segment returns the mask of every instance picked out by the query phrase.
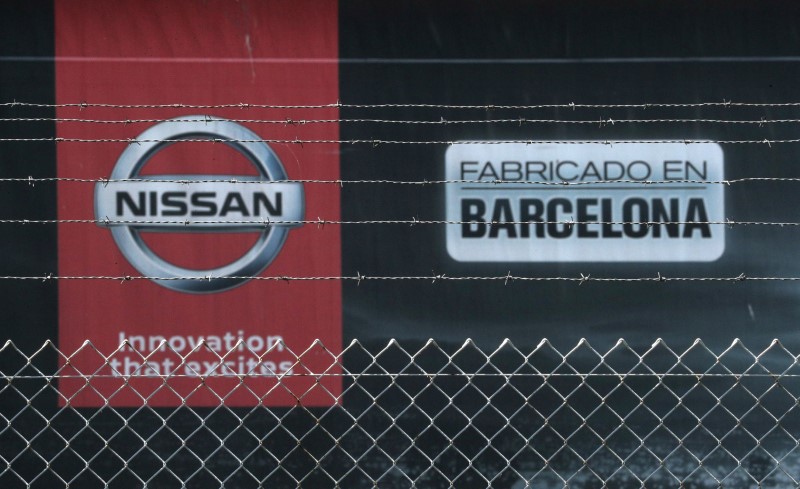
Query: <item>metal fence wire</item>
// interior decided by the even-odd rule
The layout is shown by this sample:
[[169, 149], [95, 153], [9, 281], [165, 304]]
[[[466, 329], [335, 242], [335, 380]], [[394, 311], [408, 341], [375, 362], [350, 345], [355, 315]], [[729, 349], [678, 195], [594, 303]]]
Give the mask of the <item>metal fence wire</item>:
[[[561, 352], [548, 341], [522, 348], [507, 340], [493, 349], [475, 343], [391, 342], [387, 344], [352, 342], [335, 350], [317, 342], [300, 351], [276, 341], [255, 352], [242, 343], [220, 353], [203, 341], [182, 356], [166, 341], [155, 346], [128, 340], [115, 351], [101, 352], [88, 341], [75, 352], [62, 352], [50, 343], [27, 353], [8, 341], [0, 350], [0, 487], [97, 487], [352, 488], [697, 487], [783, 487], [800, 485], [800, 367], [797, 355], [777, 341], [757, 352], [737, 340], [727, 348], [714, 351], [699, 340], [678, 350], [660, 340], [646, 347], [632, 347], [622, 340], [600, 351], [585, 340]], [[290, 364], [271, 362], [277, 352]]]

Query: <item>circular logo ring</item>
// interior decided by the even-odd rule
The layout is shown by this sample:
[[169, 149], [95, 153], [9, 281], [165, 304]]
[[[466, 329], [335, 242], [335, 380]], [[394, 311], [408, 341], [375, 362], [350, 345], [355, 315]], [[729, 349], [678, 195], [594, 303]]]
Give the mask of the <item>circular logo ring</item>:
[[[124, 225], [111, 227], [112, 236], [125, 258], [144, 276], [162, 278], [154, 281], [162, 286], [176, 291], [192, 293], [212, 293], [230, 289], [241, 285], [264, 270], [278, 254], [287, 236], [288, 228], [280, 226], [266, 226], [251, 249], [235, 261], [215, 269], [196, 270], [177, 266], [166, 261], [153, 252], [143, 240], [135, 226]], [[138, 178], [142, 168], [155, 154], [180, 140], [203, 139], [219, 140], [241, 153], [257, 168], [261, 180], [287, 180], [286, 172], [272, 149], [264, 142], [241, 142], [242, 140], [257, 141], [262, 139], [249, 129], [230, 121], [200, 115], [180, 117], [162, 122], [146, 130], [121, 154], [111, 175], [112, 180]]]

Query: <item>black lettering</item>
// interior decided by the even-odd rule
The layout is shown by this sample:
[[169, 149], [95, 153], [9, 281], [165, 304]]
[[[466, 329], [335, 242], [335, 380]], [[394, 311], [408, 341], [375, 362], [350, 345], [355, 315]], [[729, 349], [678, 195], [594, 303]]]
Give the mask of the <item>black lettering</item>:
[[506, 231], [508, 238], [516, 238], [517, 236], [515, 225], [513, 223], [513, 216], [509, 199], [497, 199], [495, 202], [492, 217], [492, 221], [489, 232], [489, 238], [497, 238], [500, 231], [502, 230]]
[[547, 225], [548, 233], [551, 237], [558, 238], [564, 238], [569, 237], [572, 233], [572, 226], [567, 224], [560, 224], [554, 221], [560, 221], [561, 219], [557, 209], [559, 207], [563, 208], [563, 213], [568, 213], [572, 212], [572, 205], [569, 200], [562, 198], [556, 198], [549, 201], [547, 205], [547, 220], [550, 221]]
[[[217, 214], [217, 206], [213, 199], [217, 196], [215, 192], [199, 192], [191, 195], [191, 203], [192, 207], [191, 216], [213, 216]], [[207, 210], [199, 210], [204, 208]]]
[[[597, 215], [588, 213], [587, 207], [597, 205], [597, 199], [577, 199], [577, 222], [597, 221]], [[588, 224], [577, 224], [577, 236], [580, 238], [594, 238], [598, 237], [598, 232], [589, 230]]]
[[220, 217], [225, 216], [232, 212], [240, 213], [243, 216], [249, 216], [250, 214], [241, 195], [237, 192], [232, 192], [227, 195], [220, 212]]
[[[607, 180], [618, 180], [623, 178], [625, 174], [625, 167], [621, 162], [617, 161], [605, 161], [603, 166], [604, 168], [604, 178]], [[611, 166], [616, 166], [618, 171], [618, 175], [612, 177], [609, 170]]]
[[502, 180], [517, 181], [522, 179], [522, 166], [520, 162], [516, 161], [503, 161], [501, 164], [501, 172]]
[[601, 180], [602, 178], [597, 168], [593, 162], [589, 161], [581, 177], [581, 181], [586, 181], [588, 176], [592, 176], [596, 180]]
[[[641, 238], [647, 235], [648, 231], [648, 225], [640, 222], [648, 220], [649, 212], [647, 201], [640, 198], [632, 198], [626, 200], [623, 204], [623, 220], [625, 223], [623, 229], [626, 236], [633, 238]], [[634, 221], [634, 207], [637, 207], [637, 217]]]
[[[184, 216], [188, 213], [188, 208], [185, 200], [186, 196], [186, 192], [164, 192], [161, 197], [161, 202], [164, 209], [162, 212], [162, 216]], [[168, 209], [173, 208], [173, 211]]]
[[116, 212], [119, 217], [125, 214], [122, 204], [126, 204], [128, 208], [133, 216], [146, 216], [146, 196], [145, 192], [138, 192], [138, 205], [136, 203], [128, 192], [117, 192], [116, 197]]
[[[537, 181], [531, 179], [531, 175], [539, 175], [541, 181], [549, 181], [545, 173], [547, 166], [544, 162], [540, 161], [527, 161], [525, 164], [526, 180], [531, 181]], [[539, 170], [534, 170], [533, 167], [539, 167]]]
[[708, 219], [703, 199], [699, 198], [690, 198], [688, 204], [685, 222], [691, 222], [691, 224], [685, 224], [683, 236], [685, 238], [691, 238], [694, 231], [699, 230], [703, 238], [711, 238], [710, 225], [707, 223]]
[[486, 162], [479, 176], [478, 175], [478, 180], [482, 180], [486, 176], [491, 176], [495, 180], [499, 179], [499, 178], [494, 168], [490, 162]]
[[266, 194], [259, 192], [253, 194], [253, 216], [261, 216], [261, 210], [262, 204], [268, 215], [276, 215], [278, 216], [282, 215], [282, 192], [276, 192], [274, 205]]
[[[683, 161], [677, 160], [665, 160], [663, 166], [664, 180], [677, 180], [684, 179], [680, 173], [680, 167], [676, 168], [675, 169], [675, 165], [681, 165]], [[677, 172], [679, 173], [674, 176], [670, 175]]]
[[[628, 166], [628, 175], [631, 180], [643, 181], [648, 179], [651, 176], [652, 170], [649, 164], [644, 161], [639, 160], [631, 162]], [[636, 166], [643, 166], [646, 172], [641, 176], [637, 178], [637, 177], [633, 175], [633, 168]]]
[[655, 225], [653, 229], [653, 237], [660, 237], [661, 233], [661, 227], [666, 228], [666, 232], [669, 237], [679, 237], [679, 225], [674, 223], [680, 220], [679, 205], [679, 199], [671, 197], [669, 213], [667, 211], [664, 200], [660, 199], [653, 199], [652, 204], [652, 217], [650, 220], [654, 222], [670, 222], [670, 224], [660, 225]]
[[467, 168], [467, 165], [474, 166], [478, 165], [478, 161], [461, 161], [461, 180], [467, 180], [471, 179], [466, 176], [467, 173], [477, 173], [477, 170]]
[[[541, 238], [545, 236], [544, 232], [544, 228], [542, 215], [544, 208], [543, 202], [538, 199], [520, 199], [520, 222], [536, 222], [535, 229], [536, 237]], [[526, 238], [530, 236], [530, 224], [522, 224], [520, 227], [520, 237]]]
[[564, 165], [568, 165], [577, 168], [578, 164], [572, 161], [565, 160], [557, 163], [556, 168], [556, 174], [559, 179], [563, 181], [572, 181], [577, 179], [578, 175], [576, 174], [569, 178], [564, 177], [561, 173], [561, 167]]
[[149, 216], [157, 216], [158, 214], [158, 193], [156, 192], [149, 192], [150, 208]]
[[699, 179], [706, 180], [707, 178], [707, 161], [703, 160], [702, 167], [703, 167], [702, 172], [689, 161], [687, 159], [686, 164], [686, 175], [685, 179], [690, 180], [695, 177], [691, 177], [689, 173], [690, 169], [696, 174]]
[[612, 199], [601, 199], [601, 214], [603, 223], [602, 226], [602, 236], [605, 238], [621, 238], [623, 235], [622, 231], [614, 228], [614, 224], [609, 224], [614, 220], [612, 210]]
[[[486, 211], [485, 201], [478, 199], [462, 199], [461, 204], [461, 221], [465, 222], [462, 226], [462, 238], [480, 238], [484, 236], [486, 232], [486, 225], [483, 217]], [[474, 222], [477, 224], [470, 224]]]

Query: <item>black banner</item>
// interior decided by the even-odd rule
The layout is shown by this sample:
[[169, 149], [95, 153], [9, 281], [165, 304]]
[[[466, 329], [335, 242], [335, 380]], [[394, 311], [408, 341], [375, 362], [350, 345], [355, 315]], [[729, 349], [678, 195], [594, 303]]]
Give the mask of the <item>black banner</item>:
[[[532, 123], [342, 125], [342, 139], [413, 140], [417, 141], [580, 140], [768, 140], [796, 138], [794, 123], [741, 124], [713, 122], [613, 123], [613, 119], [661, 119], [762, 120], [793, 118], [796, 108], [725, 106], [724, 101], [767, 103], [794, 100], [798, 72], [796, 7], [776, 2], [755, 6], [742, 2], [673, 2], [657, 5], [646, 2], [507, 2], [482, 5], [460, 2], [398, 2], [377, 5], [366, 2], [343, 2], [340, 7], [341, 97], [346, 102], [364, 104], [522, 105], [561, 104], [568, 107], [536, 109], [487, 109], [423, 108], [343, 109], [342, 117], [438, 121], [514, 119], [589, 120], [596, 124]], [[345, 334], [349, 339], [436, 338], [459, 341], [468, 336], [490, 346], [506, 337], [529, 345], [546, 336], [561, 345], [574, 345], [581, 336], [606, 347], [621, 337], [644, 346], [660, 336], [682, 346], [699, 337], [719, 347], [738, 337], [757, 348], [776, 337], [791, 343], [797, 311], [792, 299], [798, 289], [792, 282], [584, 283], [475, 281], [427, 283], [397, 281], [344, 286]], [[724, 252], [714, 261], [549, 262], [495, 261], [460, 262], [448, 255], [445, 225], [435, 226], [353, 226], [343, 229], [343, 273], [380, 275], [519, 276], [544, 277], [677, 277], [796, 276], [798, 268], [793, 260], [797, 229], [777, 226], [713, 226], [714, 232], [724, 232]], [[342, 147], [343, 180], [445, 180], [446, 143]], [[342, 190], [345, 220], [390, 219], [445, 220], [447, 186], [349, 185]], [[786, 222], [797, 221], [798, 194], [792, 183], [754, 182], [724, 186], [724, 220]], [[795, 144], [722, 143], [725, 180], [753, 177], [798, 177]], [[569, 108], [568, 104], [667, 104], [718, 102], [722, 106]]]

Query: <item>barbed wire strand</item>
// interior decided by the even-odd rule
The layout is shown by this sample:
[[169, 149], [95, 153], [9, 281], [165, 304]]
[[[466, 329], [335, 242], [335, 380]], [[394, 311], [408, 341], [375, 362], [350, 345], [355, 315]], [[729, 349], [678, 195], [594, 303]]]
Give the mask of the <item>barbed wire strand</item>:
[[[60, 379], [110, 379], [130, 378], [161, 379], [186, 378], [199, 380], [212, 378], [216, 379], [265, 378], [271, 379], [296, 377], [306, 378], [312, 375], [322, 378], [388, 378], [392, 379], [403, 378], [459, 378], [463, 379], [482, 378], [499, 378], [503, 379], [520, 378], [536, 378], [540, 379], [561, 378], [589, 379], [594, 378], [611, 378], [621, 380], [628, 378], [638, 378], [665, 379], [674, 378], [701, 381], [705, 378], [715, 378], [739, 380], [750, 378], [761, 379], [789, 379], [800, 378], [800, 374], [734, 373], [681, 373], [677, 372], [657, 373], [611, 373], [595, 372], [591, 373], [571, 372], [557, 372], [553, 373], [539, 372], [454, 373], [450, 372], [426, 372], [422, 373], [404, 372], [380, 372], [376, 373], [342, 372], [316, 372], [312, 374], [305, 372], [268, 373], [264, 374], [254, 372], [242, 373], [219, 373], [215, 371], [227, 368], [224, 363], [218, 363], [213, 366], [214, 374], [150, 373], [148, 365], [142, 365], [132, 373], [126, 374], [121, 373], [103, 374], [99, 373], [69, 374], [60, 373], [51, 376]], [[0, 373], [0, 378], [8, 382], [23, 380], [42, 380], [42, 375], [17, 375]], [[102, 367], [114, 368], [106, 361]], [[188, 358], [190, 362], [193, 357], [189, 354]], [[202, 358], [198, 353], [197, 358]]]
[[419, 180], [415, 181], [380, 179], [350, 180], [301, 179], [281, 180], [245, 180], [233, 178], [187, 179], [175, 179], [154, 177], [140, 178], [87, 178], [65, 177], [30, 177], [22, 177], [0, 178], [0, 182], [17, 182], [33, 184], [40, 182], [59, 182], [100, 183], [104, 184], [133, 182], [190, 184], [207, 183], [266, 184], [301, 183], [344, 185], [349, 184], [383, 184], [416, 185], [424, 186], [429, 185], [456, 184], [483, 184], [489, 187], [499, 185], [553, 186], [559, 187], [618, 184], [634, 184], [647, 187], [652, 186], [683, 184], [691, 184], [730, 185], [741, 183], [762, 182], [800, 182], [800, 177], [748, 177], [725, 180], [632, 180], [628, 179], [612, 180], [574, 181], [554, 181], [550, 182], [540, 181], [514, 180], [469, 180], [459, 179], [437, 180]]
[[753, 226], [800, 227], [800, 222], [742, 221], [729, 220], [721, 221], [588, 221], [562, 220], [501, 221], [493, 220], [480, 221], [442, 220], [428, 220], [415, 218], [394, 220], [329, 220], [320, 218], [315, 220], [288, 220], [270, 219], [248, 220], [193, 220], [189, 219], [181, 220], [151, 220], [147, 219], [141, 220], [133, 219], [129, 220], [99, 219], [0, 219], [0, 224], [86, 224], [109, 225], [170, 225], [178, 227], [204, 225], [243, 225], [265, 227], [284, 225], [288, 226], [311, 225], [323, 226], [328, 225], [424, 225], [480, 225], [493, 226], [516, 225], [561, 225], [569, 227], [581, 225], [620, 225], [659, 226], [698, 225]]
[[177, 108], [188, 109], [248, 108], [267, 109], [319, 109], [342, 108], [364, 109], [383, 108], [414, 108], [496, 110], [515, 109], [561, 109], [636, 108], [642, 109], [655, 108], [750, 107], [766, 108], [775, 107], [800, 107], [800, 102], [737, 102], [724, 100], [692, 103], [667, 103], [657, 102], [622, 104], [593, 104], [569, 102], [565, 103], [519, 105], [489, 104], [442, 104], [408, 103], [358, 104], [337, 102], [324, 104], [290, 105], [247, 103], [243, 102], [223, 104], [195, 104], [179, 103], [157, 104], [121, 104], [97, 103], [84, 101], [60, 104], [23, 102], [15, 101], [0, 103], [0, 107], [65, 108], [77, 108], [81, 109], [96, 108], [151, 109], [156, 108], [173, 109]]
[[510, 272], [506, 275], [494, 276], [450, 276], [445, 274], [417, 276], [369, 276], [358, 273], [354, 276], [221, 276], [204, 275], [164, 277], [154, 276], [120, 275], [63, 275], [49, 274], [37, 276], [0, 276], [0, 280], [29, 280], [46, 282], [50, 281], [89, 280], [107, 280], [123, 282], [139, 280], [162, 281], [174, 281], [178, 280], [195, 281], [228, 280], [247, 280], [281, 282], [304, 281], [345, 281], [361, 283], [367, 281], [430, 281], [431, 283], [452, 281], [456, 282], [467, 281], [499, 281], [507, 285], [515, 281], [528, 282], [575, 282], [579, 284], [590, 282], [619, 282], [624, 283], [647, 282], [732, 282], [759, 281], [800, 281], [800, 277], [778, 277], [774, 276], [758, 277], [750, 277], [742, 273], [737, 276], [721, 277], [668, 277], [659, 273], [655, 276], [647, 277], [594, 277], [590, 274], [581, 274], [577, 277], [558, 276], [552, 277], [514, 276]]
[[239, 139], [213, 138], [179, 139], [167, 138], [163, 139], [107, 138], [93, 139], [54, 137], [44, 137], [40, 138], [0, 138], [0, 143], [5, 142], [108, 143], [126, 143], [130, 144], [153, 143], [173, 143], [177, 142], [192, 143], [257, 143], [280, 144], [338, 144], [342, 145], [355, 144], [366, 144], [375, 146], [384, 145], [491, 145], [520, 144], [531, 145], [535, 144], [562, 145], [574, 145], [657, 144], [764, 144], [770, 146], [774, 144], [799, 143], [800, 139], [752, 139], [740, 140], [694, 139], [629, 140], [528, 140], [524, 139], [508, 140], [395, 140], [373, 139]]
[[735, 125], [759, 125], [793, 123], [800, 123], [800, 119], [748, 119], [744, 120], [688, 118], [658, 119], [647, 119], [603, 118], [591, 120], [545, 119], [518, 118], [459, 120], [450, 120], [442, 118], [437, 120], [370, 119], [366, 118], [326, 119], [226, 119], [211, 117], [203, 118], [159, 119], [155, 118], [145, 119], [116, 119], [112, 120], [48, 117], [32, 118], [0, 118], [0, 122], [48, 122], [116, 125], [126, 125], [144, 123], [192, 123], [233, 122], [247, 124], [297, 125], [365, 123], [411, 125], [455, 125], [478, 124], [566, 124], [587, 125], [612, 126], [618, 123], [625, 124], [684, 123], [730, 124]]
[[294, 179], [288, 180], [248, 180], [233, 178], [176, 179], [155, 177], [139, 178], [88, 178], [66, 177], [16, 177], [0, 178], [0, 183], [27, 183], [32, 186], [40, 182], [44, 183], [53, 182], [96, 183], [102, 184], [139, 182], [156, 183], [174, 183], [186, 185], [208, 183], [259, 184], [283, 184], [287, 183], [332, 184], [340, 186], [354, 184], [387, 184], [427, 186], [432, 185], [461, 184], [481, 184], [489, 186], [504, 185], [545, 186], [555, 186], [559, 187], [618, 184], [633, 184], [646, 187], [681, 184], [731, 185], [741, 183], [764, 182], [800, 182], [800, 177], [748, 177], [725, 180], [633, 180], [627, 179], [621, 180], [561, 181], [493, 180], [466, 180], [460, 179], [408, 181], [404, 180], [373, 179], [357, 180]]

